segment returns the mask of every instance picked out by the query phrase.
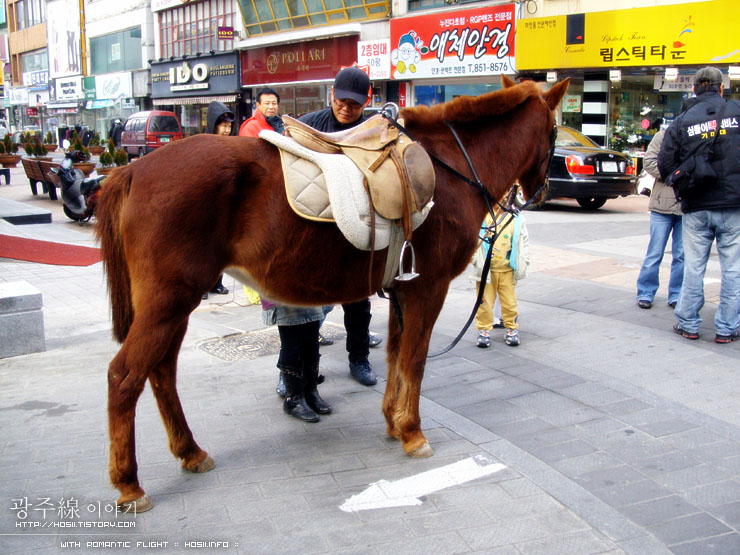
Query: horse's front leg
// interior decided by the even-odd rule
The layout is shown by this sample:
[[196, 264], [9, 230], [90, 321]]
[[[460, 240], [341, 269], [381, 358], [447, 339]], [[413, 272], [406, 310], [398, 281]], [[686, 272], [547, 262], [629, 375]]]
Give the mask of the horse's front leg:
[[392, 427], [389, 423], [389, 429], [400, 432], [400, 438], [405, 452], [413, 457], [429, 457], [434, 453], [421, 429], [421, 421], [419, 411], [419, 403], [421, 386], [432, 329], [442, 307], [446, 293], [446, 286], [442, 287], [431, 285], [424, 286], [420, 283], [405, 293], [404, 328], [400, 338], [400, 350], [396, 365], [397, 377], [395, 405], [391, 414]]
[[[392, 309], [389, 314], [388, 337], [386, 348], [387, 357], [386, 382], [385, 394], [383, 399], [382, 408], [387, 424], [387, 431], [388, 435], [396, 439], [400, 439], [401, 435], [400, 431], [396, 426], [394, 418], [395, 410], [398, 399], [400, 380], [398, 367], [401, 344], [401, 331], [395, 311]], [[399, 303], [403, 302], [399, 297]]]
[[169, 448], [175, 457], [182, 459], [182, 467], [187, 470], [196, 473], [209, 471], [215, 467], [215, 463], [208, 453], [198, 446], [187, 423], [177, 391], [176, 386], [177, 359], [182, 342], [187, 329], [187, 320], [181, 324], [174, 337], [167, 353], [161, 364], [148, 377], [164, 424], [167, 432]]

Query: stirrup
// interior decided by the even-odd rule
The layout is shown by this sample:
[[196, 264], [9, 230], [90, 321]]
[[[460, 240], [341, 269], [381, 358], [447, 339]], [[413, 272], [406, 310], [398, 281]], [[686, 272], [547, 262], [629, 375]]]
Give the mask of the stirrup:
[[[400, 252], [398, 274], [395, 278], [396, 281], [410, 281], [419, 276], [415, 269], [415, 255], [413, 246], [409, 241], [404, 241], [403, 245]], [[403, 264], [404, 254], [407, 247], [409, 247], [411, 252], [411, 272], [403, 272]]]

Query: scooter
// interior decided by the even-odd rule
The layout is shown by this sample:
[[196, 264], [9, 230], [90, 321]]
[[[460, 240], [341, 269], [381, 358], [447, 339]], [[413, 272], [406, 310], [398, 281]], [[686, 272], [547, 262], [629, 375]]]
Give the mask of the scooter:
[[94, 178], [85, 178], [83, 173], [74, 167], [74, 162], [81, 162], [85, 160], [83, 153], [79, 151], [68, 152], [58, 168], [53, 168], [49, 171], [59, 180], [57, 184], [62, 190], [63, 209], [66, 216], [82, 225], [94, 215], [101, 189], [101, 183], [105, 176]]

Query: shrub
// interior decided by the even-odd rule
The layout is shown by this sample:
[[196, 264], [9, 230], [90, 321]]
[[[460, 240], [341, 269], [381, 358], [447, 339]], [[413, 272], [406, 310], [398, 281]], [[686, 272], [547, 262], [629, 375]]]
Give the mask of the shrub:
[[43, 142], [45, 144], [55, 144], [53, 135], [52, 135], [51, 131], [48, 131], [45, 136]]
[[7, 154], [13, 154], [17, 153], [19, 146], [17, 143], [12, 142], [12, 139], [10, 133], [7, 133], [2, 142], [4, 147], [4, 152]]
[[109, 167], [114, 165], [114, 156], [110, 152], [106, 150], [101, 153], [99, 159], [100, 164], [104, 167]]
[[100, 137], [99, 135], [96, 131], [90, 138], [88, 145], [89, 146], [100, 146]]
[[114, 161], [117, 166], [123, 166], [128, 164], [129, 160], [127, 152], [123, 148], [115, 151], [114, 157]]

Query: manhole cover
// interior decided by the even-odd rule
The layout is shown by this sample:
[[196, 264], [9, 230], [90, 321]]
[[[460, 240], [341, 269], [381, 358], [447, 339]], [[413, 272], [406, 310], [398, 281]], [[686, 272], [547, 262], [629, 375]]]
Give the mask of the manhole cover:
[[[227, 361], [250, 360], [269, 355], [275, 355], [279, 354], [280, 342], [277, 326], [263, 329], [206, 340], [198, 344], [197, 348], [221, 360]], [[325, 322], [321, 329], [322, 335], [337, 342], [347, 336], [342, 328], [337, 328]]]

